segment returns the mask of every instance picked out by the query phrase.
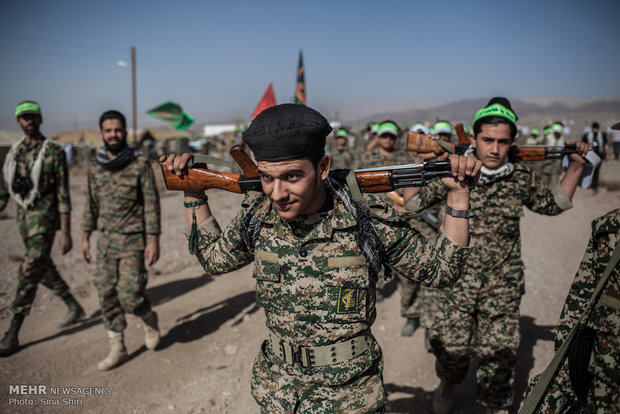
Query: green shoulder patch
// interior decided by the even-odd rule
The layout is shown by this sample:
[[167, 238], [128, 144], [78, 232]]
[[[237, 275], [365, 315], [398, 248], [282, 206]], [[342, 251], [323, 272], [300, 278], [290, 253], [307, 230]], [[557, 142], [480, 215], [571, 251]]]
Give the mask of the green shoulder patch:
[[360, 289], [356, 288], [340, 287], [338, 297], [337, 313], [340, 314], [356, 313], [358, 309], [359, 299], [360, 293]]

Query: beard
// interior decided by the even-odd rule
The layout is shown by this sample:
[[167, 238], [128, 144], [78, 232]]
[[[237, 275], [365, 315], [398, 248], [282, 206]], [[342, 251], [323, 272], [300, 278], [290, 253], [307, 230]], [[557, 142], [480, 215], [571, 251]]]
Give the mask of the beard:
[[115, 155], [122, 151], [126, 146], [127, 144], [125, 140], [123, 140], [119, 143], [117, 144], [111, 145], [106, 141], [104, 139], [104, 145], [106, 149], [106, 150]]

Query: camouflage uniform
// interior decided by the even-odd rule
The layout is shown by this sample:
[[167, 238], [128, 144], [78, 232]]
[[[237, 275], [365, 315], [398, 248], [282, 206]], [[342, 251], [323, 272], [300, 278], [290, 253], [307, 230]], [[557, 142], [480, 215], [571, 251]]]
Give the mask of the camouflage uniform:
[[[478, 398], [482, 403], [491, 408], [506, 407], [512, 403], [516, 352], [520, 341], [519, 322], [519, 309], [521, 298], [524, 293], [524, 284], [519, 225], [524, 206], [537, 213], [555, 216], [573, 205], [559, 184], [550, 190], [537, 182], [528, 168], [517, 163], [512, 174], [485, 185], [479, 185], [470, 195], [470, 238], [474, 245], [461, 277], [455, 285], [439, 292], [440, 309], [430, 333], [431, 344], [437, 359], [436, 368], [439, 378], [445, 382], [454, 384], [462, 382], [467, 374], [469, 362], [474, 355], [478, 355], [479, 365], [477, 372]], [[446, 191], [439, 180], [434, 180], [408, 201], [408, 209], [438, 203], [446, 198]]]
[[[397, 271], [396, 275], [401, 287], [400, 291], [401, 297], [401, 316], [405, 318], [417, 318], [420, 314], [420, 307], [418, 301], [420, 285], [401, 275]], [[361, 157], [360, 164], [360, 168], [371, 168], [385, 166], [406, 164], [413, 163], [412, 157], [406, 152], [395, 150], [391, 156], [387, 156], [380, 152], [377, 147], [371, 150], [364, 152]], [[383, 289], [387, 282], [382, 277], [377, 285], [377, 289]], [[411, 218], [410, 223], [414, 225], [414, 228], [418, 229], [416, 218]], [[384, 196], [385, 201], [392, 204], [393, 202], [389, 197]]]
[[[241, 237], [242, 218], [255, 195], [248, 195], [242, 204], [243, 209], [222, 233], [213, 215], [199, 226], [199, 246], [198, 259], [207, 273], [218, 274], [233, 271], [253, 261], [257, 303], [264, 308], [271, 339], [265, 341], [254, 363], [252, 378], [252, 394], [264, 413], [321, 412], [363, 413], [382, 410], [385, 405], [382, 352], [369, 329], [376, 318], [375, 295], [376, 278], [370, 275], [368, 265], [356, 241], [353, 229], [357, 223], [353, 216], [336, 200], [332, 209], [289, 221], [282, 221], [268, 199], [259, 204], [253, 214], [261, 223], [254, 249], [248, 249]], [[439, 287], [454, 283], [470, 249], [458, 246], [442, 232], [434, 247], [408, 226], [396, 212], [375, 196], [366, 195], [366, 200], [377, 218], [373, 218], [390, 263], [396, 270], [418, 282]], [[351, 355], [334, 364], [331, 359], [320, 367], [288, 363], [281, 350], [300, 347], [302, 357], [317, 347], [334, 348], [353, 338], [365, 340], [369, 348], [357, 355], [353, 345]]]
[[[595, 341], [588, 369], [592, 376], [592, 383], [586, 404], [589, 411], [604, 414], [620, 412], [620, 267], [616, 265], [584, 326], [595, 330]], [[558, 325], [554, 347], [557, 352], [582, 314], [609, 260], [620, 237], [620, 210], [615, 210], [593, 221], [592, 226], [592, 235], [564, 305]], [[541, 414], [564, 413], [575, 403], [577, 398], [572, 389], [569, 376], [568, 360], [565, 360], [558, 370], [557, 376], [553, 380], [536, 412]], [[538, 376], [532, 382], [538, 381]]]
[[[18, 228], [26, 249], [24, 260], [19, 268], [17, 290], [11, 310], [14, 314], [28, 315], [35, 297], [39, 282], [51, 290], [56, 296], [63, 297], [70, 295], [68, 286], [58, 272], [50, 256], [55, 234], [60, 227], [60, 214], [69, 213], [71, 209], [68, 169], [64, 150], [55, 141], [50, 141], [45, 151], [38, 187], [39, 196], [35, 200], [27, 209], [17, 204], [17, 214]], [[43, 138], [28, 145], [25, 141], [19, 144], [17, 151], [15, 177], [30, 177], [30, 165], [42, 148]], [[0, 210], [4, 208], [8, 199], [8, 191], [3, 187], [4, 196], [0, 196]]]
[[117, 332], [122, 332], [126, 326], [124, 311], [143, 316], [150, 311], [151, 305], [144, 292], [147, 281], [147, 274], [144, 263], [144, 255], [146, 234], [160, 234], [160, 213], [159, 198], [152, 169], [147, 159], [140, 155], [131, 163], [119, 171], [108, 171], [97, 163], [91, 164], [88, 173], [88, 189], [82, 222], [84, 232], [101, 231], [97, 242], [96, 265], [93, 283], [97, 289], [105, 328]]
[[355, 160], [353, 152], [349, 149], [341, 150], [335, 148], [330, 155], [331, 164], [330, 169], [355, 169]]

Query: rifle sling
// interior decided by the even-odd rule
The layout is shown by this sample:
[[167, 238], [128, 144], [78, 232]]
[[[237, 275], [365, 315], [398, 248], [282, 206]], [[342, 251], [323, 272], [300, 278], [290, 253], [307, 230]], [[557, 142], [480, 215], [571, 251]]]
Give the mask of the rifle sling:
[[355, 174], [355, 170], [351, 169], [348, 173], [346, 177], [346, 182], [349, 189], [353, 198], [358, 201], [364, 202], [363, 196], [360, 188]]
[[455, 148], [445, 141], [441, 139], [438, 139], [436, 142], [439, 146], [447, 152], [452, 154], [453, 153], [455, 152]]
[[591, 310], [598, 300], [599, 295], [610, 275], [620, 259], [620, 238], [615, 246], [613, 254], [604, 271], [602, 276], [588, 302], [587, 306], [577, 322], [553, 358], [524, 402], [519, 414], [533, 414], [538, 406], [548, 387], [555, 376], [558, 369], [563, 360], [576, 332], [582, 323], [586, 321]]

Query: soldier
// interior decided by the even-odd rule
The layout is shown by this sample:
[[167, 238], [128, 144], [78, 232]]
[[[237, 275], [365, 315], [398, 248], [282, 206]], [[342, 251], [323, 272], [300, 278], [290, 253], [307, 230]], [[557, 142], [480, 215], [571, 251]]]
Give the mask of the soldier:
[[57, 328], [64, 328], [74, 323], [84, 316], [84, 311], [70, 292], [69, 288], [58, 272], [50, 256], [56, 230], [61, 229], [60, 248], [64, 255], [72, 249], [72, 240], [70, 232], [70, 213], [71, 209], [68, 168], [64, 151], [57, 143], [44, 137], [40, 131], [40, 126], [43, 122], [40, 107], [35, 101], [23, 101], [17, 105], [15, 112], [17, 122], [24, 132], [23, 139], [12, 145], [5, 158], [3, 173], [8, 189], [3, 186], [0, 195], [0, 211], [4, 209], [9, 195], [16, 201], [18, 228], [26, 249], [23, 261], [18, 272], [17, 291], [11, 309], [13, 316], [10, 326], [0, 344], [0, 356], [7, 356], [19, 351], [18, 333], [25, 317], [30, 311], [39, 283], [52, 290], [54, 294], [60, 297], [68, 307], [69, 311], [63, 320], [57, 324]]
[[[555, 376], [546, 391], [535, 412], [542, 414], [577, 412], [580, 406], [586, 406], [586, 412], [599, 413], [616, 413], [620, 411], [620, 390], [619, 386], [620, 372], [620, 346], [618, 340], [620, 336], [620, 308], [619, 304], [620, 292], [620, 265], [613, 266], [607, 280], [600, 291], [600, 296], [592, 298], [599, 281], [606, 269], [615, 250], [620, 249], [620, 208], [592, 221], [592, 235], [583, 258], [566, 299], [559, 321], [555, 341], [555, 352], [560, 349], [583, 314], [581, 332], [590, 332], [590, 336], [593, 340], [593, 347], [584, 354], [571, 352], [571, 348], [576, 345], [577, 333], [574, 337], [568, 352], [568, 358], [561, 362]], [[589, 315], [583, 315], [588, 304], [591, 299], [595, 301]], [[532, 385], [538, 382], [540, 375], [532, 379]]]
[[331, 164], [331, 168], [335, 169], [354, 168], [354, 156], [348, 145], [349, 132], [344, 128], [340, 128], [336, 134], [336, 141], [337, 147], [330, 156]]
[[[223, 232], [210, 211], [204, 192], [185, 192], [185, 206], [196, 256], [208, 274], [225, 273], [254, 262], [254, 276], [257, 281], [257, 303], [265, 309], [269, 334], [254, 362], [252, 378], [252, 394], [259, 405], [262, 413], [323, 412], [362, 413], [383, 411], [385, 402], [382, 377], [383, 366], [381, 349], [369, 329], [376, 317], [375, 285], [381, 265], [387, 265], [419, 282], [439, 287], [454, 282], [467, 254], [467, 219], [447, 217], [436, 244], [432, 245], [410, 228], [390, 206], [370, 194], [362, 200], [354, 199], [347, 186], [329, 178], [330, 160], [324, 153], [325, 138], [331, 129], [326, 119], [317, 112], [303, 105], [285, 104], [272, 107], [259, 114], [244, 133], [243, 140], [252, 150], [257, 161], [264, 195], [247, 195], [242, 209]], [[469, 192], [463, 181], [466, 176], [476, 175], [480, 164], [469, 158], [453, 155], [451, 159], [454, 176], [442, 180], [450, 189], [449, 205], [462, 210], [468, 207]], [[180, 176], [192, 154], [159, 159]]]
[[529, 136], [526, 140], [526, 145], [540, 145], [542, 144], [542, 140], [545, 137], [540, 135], [540, 130], [537, 128], [531, 128], [529, 132]]
[[88, 171], [88, 189], [82, 222], [83, 234], [81, 253], [86, 263], [91, 263], [89, 235], [97, 229], [101, 232], [97, 242], [96, 268], [93, 283], [97, 289], [105, 327], [110, 341], [110, 352], [98, 365], [98, 370], [109, 370], [124, 362], [128, 357], [124, 342], [123, 332], [126, 327], [124, 312], [130, 312], [140, 317], [144, 323], [146, 348], [154, 350], [159, 342], [158, 318], [144, 292], [147, 282], [147, 273], [144, 261], [150, 266], [159, 259], [160, 213], [159, 198], [152, 169], [147, 158], [128, 146], [126, 140], [127, 134], [125, 117], [118, 111], [107, 111], [100, 117], [99, 124], [103, 145], [97, 153], [96, 162], [91, 164]]
[[[523, 264], [521, 259], [519, 225], [524, 206], [540, 214], [556, 215], [572, 206], [571, 200], [585, 165], [583, 156], [592, 145], [575, 141], [579, 154], [572, 154], [569, 166], [561, 182], [551, 189], [539, 185], [528, 168], [520, 164], [513, 164], [507, 156], [516, 135], [516, 115], [506, 98], [494, 98], [474, 116], [471, 145], [465, 154], [474, 154], [483, 164], [479, 185], [470, 197], [471, 215], [470, 234], [474, 247], [461, 276], [456, 284], [441, 291], [439, 301], [440, 308], [430, 333], [430, 341], [437, 360], [436, 371], [441, 382], [434, 395], [433, 408], [435, 413], [450, 413], [453, 400], [453, 389], [465, 378], [471, 358], [477, 355], [479, 362], [477, 372], [478, 398], [486, 407], [488, 413], [502, 413], [512, 404], [516, 353], [519, 343], [519, 306], [524, 291]], [[415, 211], [445, 199], [445, 192], [439, 182], [432, 182], [422, 189], [408, 189], [406, 197], [415, 194], [406, 204], [407, 209]]]
[[[398, 124], [390, 120], [385, 120], [379, 124], [376, 137], [377, 147], [362, 154], [360, 165], [361, 168], [369, 168], [378, 167], [384, 165], [397, 165], [411, 163], [412, 159], [407, 153], [396, 149], [396, 143], [401, 134], [401, 130]], [[411, 336], [416, 329], [420, 326], [419, 317], [420, 310], [417, 301], [419, 289], [419, 285], [397, 273], [397, 277], [401, 285], [400, 293], [401, 297], [401, 316], [406, 319], [401, 332], [402, 336]], [[383, 296], [382, 292], [386, 287], [389, 282], [384, 278], [380, 278], [377, 287], [377, 302], [383, 301]], [[387, 194], [384, 199], [392, 204], [393, 208], [402, 211], [403, 207], [398, 205], [392, 198], [401, 198], [400, 193], [392, 192], [390, 198]]]
[[432, 127], [430, 132], [434, 135], [438, 135], [439, 138], [451, 143], [456, 144], [456, 140], [453, 137], [453, 131], [452, 126], [449, 121], [443, 120], [438, 120]]

